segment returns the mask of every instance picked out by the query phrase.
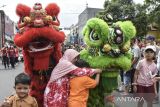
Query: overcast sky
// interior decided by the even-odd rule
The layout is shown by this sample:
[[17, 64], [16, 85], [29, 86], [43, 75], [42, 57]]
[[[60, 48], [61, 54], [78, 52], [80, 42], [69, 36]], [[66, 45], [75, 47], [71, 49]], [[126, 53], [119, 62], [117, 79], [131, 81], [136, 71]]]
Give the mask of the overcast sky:
[[[53, 2], [58, 4], [58, 5], [61, 9], [59, 16], [59, 19], [61, 23], [62, 28], [63, 27], [68, 27], [72, 25], [72, 24], [76, 24], [78, 20], [78, 16], [86, 7], [86, 3], [88, 3], [88, 7], [99, 8], [103, 8], [103, 5], [105, 0], [0, 0], [0, 10], [4, 10], [5, 14], [10, 17], [10, 19], [16, 22], [17, 22], [19, 18], [18, 17], [15, 12], [16, 7], [18, 3], [21, 3], [26, 5], [30, 7], [33, 7], [34, 3], [39, 2], [42, 4], [43, 8], [45, 8], [47, 4], [51, 3]], [[133, 0], [137, 3], [143, 3], [143, 0]], [[3, 7], [2, 7], [3, 5], [7, 5]]]

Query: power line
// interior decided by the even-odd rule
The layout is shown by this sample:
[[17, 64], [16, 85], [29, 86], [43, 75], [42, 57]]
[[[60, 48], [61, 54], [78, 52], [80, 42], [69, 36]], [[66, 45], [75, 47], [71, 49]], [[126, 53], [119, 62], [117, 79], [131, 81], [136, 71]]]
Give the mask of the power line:
[[59, 13], [62, 14], [88, 14], [86, 13]]
[[8, 5], [4, 5], [0, 6], [0, 8], [3, 7], [7, 6]]
[[63, 14], [81, 14], [79, 13], [60, 13]]

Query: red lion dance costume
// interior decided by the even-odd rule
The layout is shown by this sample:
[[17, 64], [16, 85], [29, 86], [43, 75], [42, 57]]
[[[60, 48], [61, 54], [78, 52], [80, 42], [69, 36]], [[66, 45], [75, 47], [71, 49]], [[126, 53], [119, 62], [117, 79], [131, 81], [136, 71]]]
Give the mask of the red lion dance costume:
[[18, 23], [18, 27], [19, 31], [15, 36], [14, 41], [17, 46], [23, 48], [24, 60], [25, 72], [30, 76], [32, 80], [31, 85], [31, 90], [30, 94], [36, 98], [39, 105], [39, 107], [43, 107], [43, 94], [47, 83], [50, 77], [50, 75], [53, 69], [58, 62], [62, 55], [61, 52], [61, 43], [64, 41], [65, 37], [64, 33], [60, 31], [59, 30], [58, 28], [60, 24], [58, 18], [58, 14], [60, 10], [58, 6], [54, 3], [49, 4], [45, 9], [43, 9], [41, 4], [40, 3], [36, 3], [33, 8], [31, 8], [25, 5], [21, 4], [17, 5], [16, 12], [20, 19]]

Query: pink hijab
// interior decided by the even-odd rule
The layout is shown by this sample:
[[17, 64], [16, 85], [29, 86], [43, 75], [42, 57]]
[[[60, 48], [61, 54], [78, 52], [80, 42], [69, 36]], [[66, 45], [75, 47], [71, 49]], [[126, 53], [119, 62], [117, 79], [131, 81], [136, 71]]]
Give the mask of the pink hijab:
[[78, 68], [79, 67], [77, 67], [73, 64], [70, 62], [79, 55], [79, 52], [75, 51], [77, 50], [71, 49], [67, 49], [64, 53], [63, 57], [59, 60], [59, 62], [53, 70], [51, 75], [49, 83], [50, 82], [55, 81], [57, 79], [65, 75], [74, 70]]

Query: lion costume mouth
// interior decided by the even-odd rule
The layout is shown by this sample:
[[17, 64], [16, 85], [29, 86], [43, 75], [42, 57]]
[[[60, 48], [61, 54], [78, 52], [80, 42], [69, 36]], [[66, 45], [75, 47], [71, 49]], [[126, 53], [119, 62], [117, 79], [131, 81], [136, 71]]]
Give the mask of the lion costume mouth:
[[55, 29], [48, 27], [44, 27], [42, 28], [33, 28], [29, 29], [25, 32], [22, 34], [16, 34], [15, 38], [14, 39], [16, 45], [20, 47], [24, 47], [28, 49], [28, 51], [34, 53], [32, 52], [37, 52], [44, 51], [50, 49], [54, 47], [54, 44], [58, 43], [62, 43], [63, 42], [65, 37], [63, 32], [59, 31], [56, 31]]
[[27, 51], [32, 52], [37, 52], [44, 51], [50, 49], [54, 47], [54, 43], [51, 41], [45, 38], [41, 37], [39, 38], [37, 38], [31, 42], [30, 42], [28, 46], [29, 50]]

